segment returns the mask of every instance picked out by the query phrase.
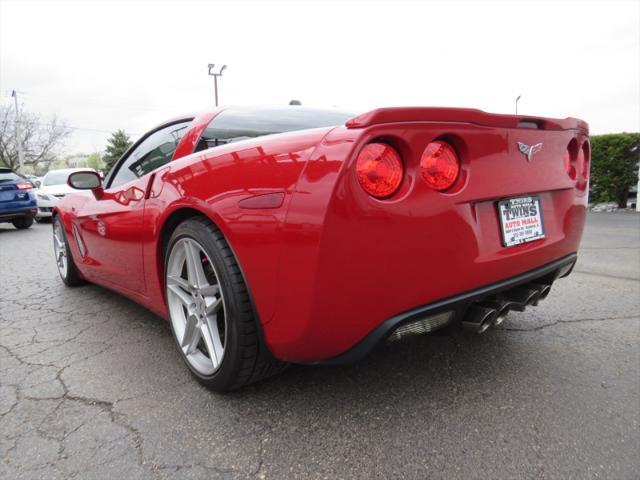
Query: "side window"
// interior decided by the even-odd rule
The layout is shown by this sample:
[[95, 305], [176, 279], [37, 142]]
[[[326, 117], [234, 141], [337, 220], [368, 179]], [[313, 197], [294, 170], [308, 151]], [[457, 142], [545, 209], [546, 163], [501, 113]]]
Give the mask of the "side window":
[[185, 132], [191, 121], [174, 124], [159, 130], [149, 136], [135, 148], [119, 167], [109, 187], [116, 187], [141, 177], [170, 161], [176, 148], [178, 143]]

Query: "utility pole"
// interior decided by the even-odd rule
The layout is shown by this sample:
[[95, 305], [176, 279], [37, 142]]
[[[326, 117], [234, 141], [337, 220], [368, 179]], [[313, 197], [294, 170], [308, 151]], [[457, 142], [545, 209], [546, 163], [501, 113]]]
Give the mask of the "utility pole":
[[523, 95], [519, 95], [516, 97], [515, 104], [515, 115], [518, 115], [518, 103], [522, 96]]
[[218, 107], [218, 77], [223, 75], [222, 74], [224, 70], [228, 67], [224, 64], [216, 74], [215, 69], [215, 64], [208, 64], [208, 73], [209, 75], [214, 77], [214, 82], [215, 102], [215, 106]]
[[15, 123], [16, 135], [16, 139], [18, 151], [19, 165], [21, 169], [24, 165], [24, 154], [23, 149], [21, 127], [21, 123], [19, 113], [18, 94], [16, 90], [12, 90], [12, 97], [14, 98], [16, 115]]

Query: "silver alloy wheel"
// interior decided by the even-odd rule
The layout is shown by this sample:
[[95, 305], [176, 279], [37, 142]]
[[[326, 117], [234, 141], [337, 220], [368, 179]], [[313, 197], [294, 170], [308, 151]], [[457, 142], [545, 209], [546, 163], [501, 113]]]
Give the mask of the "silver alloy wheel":
[[58, 270], [62, 278], [66, 278], [68, 267], [67, 250], [61, 220], [55, 219], [53, 227], [53, 235], [54, 251]]
[[199, 373], [207, 376], [213, 374], [219, 367], [222, 362], [225, 351], [227, 330], [224, 298], [219, 283], [217, 274], [209, 257], [202, 246], [192, 238], [181, 238], [173, 246], [169, 254], [165, 281], [168, 307], [171, 322], [178, 342], [189, 364]]

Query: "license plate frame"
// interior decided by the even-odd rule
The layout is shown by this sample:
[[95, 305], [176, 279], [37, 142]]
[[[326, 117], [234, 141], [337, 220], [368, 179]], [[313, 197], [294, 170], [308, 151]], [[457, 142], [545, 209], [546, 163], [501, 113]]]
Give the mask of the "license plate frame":
[[546, 238], [546, 234], [542, 212], [541, 200], [539, 195], [523, 195], [525, 196], [513, 197], [502, 200], [497, 202], [497, 207], [501, 233], [502, 245], [507, 248], [532, 242]]

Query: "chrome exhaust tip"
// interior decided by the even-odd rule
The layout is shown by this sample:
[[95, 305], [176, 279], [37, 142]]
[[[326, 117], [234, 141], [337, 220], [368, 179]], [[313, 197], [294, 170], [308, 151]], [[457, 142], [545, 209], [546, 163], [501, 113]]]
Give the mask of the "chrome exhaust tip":
[[538, 284], [534, 283], [529, 285], [540, 293], [538, 297], [533, 305], [538, 305], [539, 301], [543, 300], [549, 295], [551, 287], [551, 285], [545, 284]]
[[493, 308], [496, 312], [496, 314], [492, 324], [493, 326], [497, 326], [501, 325], [504, 321], [512, 306], [511, 302], [504, 300], [496, 300], [494, 301], [484, 301], [480, 305], [488, 308]]
[[525, 310], [526, 306], [533, 305], [537, 302], [540, 296], [540, 292], [536, 289], [524, 288], [515, 288], [504, 293], [504, 298], [511, 303], [511, 309], [522, 312]]
[[497, 312], [495, 309], [478, 305], [471, 305], [468, 309], [462, 323], [463, 328], [478, 334], [481, 334], [485, 332], [493, 325]]
[[496, 327], [502, 324], [506, 318], [506, 312], [505, 314], [496, 316], [496, 317], [493, 322], [493, 326]]

